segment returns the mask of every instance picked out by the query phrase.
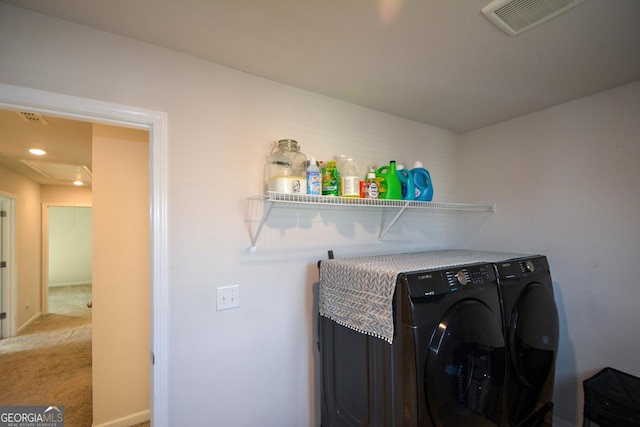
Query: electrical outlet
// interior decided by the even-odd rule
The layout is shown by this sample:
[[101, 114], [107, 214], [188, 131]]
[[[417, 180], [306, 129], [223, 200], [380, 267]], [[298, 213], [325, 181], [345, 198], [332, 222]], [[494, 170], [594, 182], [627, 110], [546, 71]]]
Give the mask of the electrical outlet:
[[239, 285], [230, 285], [232, 286], [218, 287], [217, 290], [217, 294], [216, 307], [217, 311], [225, 310], [239, 307], [240, 305]]

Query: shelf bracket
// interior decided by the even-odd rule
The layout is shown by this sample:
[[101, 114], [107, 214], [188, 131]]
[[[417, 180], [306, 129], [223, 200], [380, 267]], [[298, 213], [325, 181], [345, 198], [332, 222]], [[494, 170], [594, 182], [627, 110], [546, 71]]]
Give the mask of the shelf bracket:
[[256, 244], [261, 232], [264, 225], [266, 221], [270, 214], [273, 207], [273, 203], [269, 200], [265, 200], [264, 205], [264, 209], [262, 217], [254, 235], [251, 240], [250, 253], [255, 253], [256, 249]]
[[389, 224], [383, 231], [382, 229], [378, 239], [379, 244], [387, 233], [402, 215], [409, 205], [409, 203], [405, 203], [393, 219]]

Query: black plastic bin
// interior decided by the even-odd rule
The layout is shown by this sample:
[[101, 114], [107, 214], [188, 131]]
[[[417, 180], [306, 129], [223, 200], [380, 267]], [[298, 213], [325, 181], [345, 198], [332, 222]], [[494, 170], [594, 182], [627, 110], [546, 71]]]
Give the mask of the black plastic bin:
[[584, 408], [584, 426], [593, 425], [590, 420], [601, 427], [616, 426], [640, 426], [640, 378], [608, 367], [583, 382], [585, 399]]

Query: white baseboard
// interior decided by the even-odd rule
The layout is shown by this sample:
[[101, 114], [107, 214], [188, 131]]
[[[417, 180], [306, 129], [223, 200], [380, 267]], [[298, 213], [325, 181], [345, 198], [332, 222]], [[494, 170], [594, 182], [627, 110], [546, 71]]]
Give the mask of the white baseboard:
[[91, 427], [129, 427], [133, 425], [145, 422], [150, 421], [150, 409], [143, 411], [113, 420], [106, 422], [98, 424], [93, 423]]
[[16, 336], [18, 335], [32, 323], [40, 317], [42, 313], [40, 312], [38, 312], [31, 318], [16, 330]]
[[49, 283], [48, 286], [49, 288], [62, 287], [69, 286], [88, 285], [92, 285], [92, 281], [78, 281], [76, 282], [71, 282], [53, 283]]

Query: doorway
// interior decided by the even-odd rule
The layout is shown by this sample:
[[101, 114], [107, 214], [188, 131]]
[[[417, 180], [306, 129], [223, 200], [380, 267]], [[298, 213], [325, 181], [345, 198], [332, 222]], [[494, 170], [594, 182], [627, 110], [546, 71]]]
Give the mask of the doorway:
[[168, 353], [168, 268], [167, 263], [168, 257], [166, 220], [167, 212], [167, 185], [166, 181], [167, 139], [166, 113], [82, 98], [74, 97], [8, 85], [0, 84], [0, 107], [12, 109], [24, 109], [67, 118], [147, 130], [149, 131], [149, 142], [150, 190], [149, 194], [151, 246], [150, 251], [151, 291], [151, 361], [151, 417], [154, 427], [168, 426]]
[[91, 306], [92, 284], [92, 206], [82, 206], [55, 204], [43, 204], [42, 229], [43, 243], [42, 247], [43, 271], [43, 299], [46, 303], [45, 313], [66, 314], [82, 311]]

